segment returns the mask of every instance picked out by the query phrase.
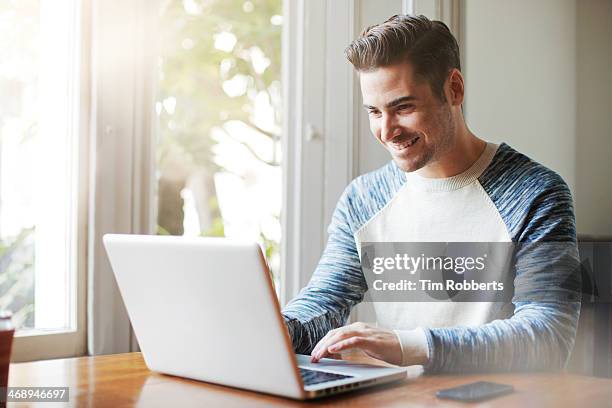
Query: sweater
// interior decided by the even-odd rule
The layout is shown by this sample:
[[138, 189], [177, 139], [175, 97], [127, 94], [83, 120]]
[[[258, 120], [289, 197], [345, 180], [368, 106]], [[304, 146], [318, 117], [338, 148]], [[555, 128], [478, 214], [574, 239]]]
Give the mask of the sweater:
[[[562, 242], [571, 247], [570, 255], [577, 258], [575, 221], [571, 194], [566, 184], [558, 174], [508, 146], [487, 143], [483, 153], [465, 172], [449, 178], [427, 178], [403, 171], [392, 161], [379, 169], [352, 180], [339, 199], [328, 229], [329, 238], [319, 263], [308, 284], [282, 311], [296, 353], [309, 353], [328, 331], [345, 324], [353, 307], [363, 300], [368, 288], [361, 266], [360, 245], [365, 242], [507, 242], [524, 245], [530, 243]], [[509, 371], [553, 370], [564, 368], [573, 347], [580, 310], [580, 301], [529, 301], [519, 297], [506, 304], [497, 302], [374, 302], [378, 327], [395, 330], [402, 350], [402, 365], [409, 365], [415, 356], [427, 361], [423, 368], [428, 372]], [[556, 258], [544, 253], [536, 254], [520, 249], [514, 255], [515, 290], [526, 282], [553, 291], [563, 285], [554, 264]], [[574, 280], [575, 290], [579, 291], [579, 280]]]

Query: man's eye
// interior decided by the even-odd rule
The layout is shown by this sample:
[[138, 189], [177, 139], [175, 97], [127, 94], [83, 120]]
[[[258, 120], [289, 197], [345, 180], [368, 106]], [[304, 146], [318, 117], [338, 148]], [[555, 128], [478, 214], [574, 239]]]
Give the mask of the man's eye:
[[412, 110], [414, 109], [414, 105], [410, 104], [405, 104], [407, 105], [401, 105], [396, 109], [399, 111], [405, 111]]
[[368, 110], [368, 114], [371, 115], [376, 116], [380, 114], [380, 112], [375, 110]]

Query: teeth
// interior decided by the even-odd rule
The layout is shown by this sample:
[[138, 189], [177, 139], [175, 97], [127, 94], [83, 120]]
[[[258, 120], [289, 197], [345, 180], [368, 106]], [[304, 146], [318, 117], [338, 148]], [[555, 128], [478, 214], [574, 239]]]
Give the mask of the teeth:
[[399, 144], [396, 144], [396, 148], [399, 150], [409, 147], [415, 144], [419, 137], [416, 137], [407, 142]]

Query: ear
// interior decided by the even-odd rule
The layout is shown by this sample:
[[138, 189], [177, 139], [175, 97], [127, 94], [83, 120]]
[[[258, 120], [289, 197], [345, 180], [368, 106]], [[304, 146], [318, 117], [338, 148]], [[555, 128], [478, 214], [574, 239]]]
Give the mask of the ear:
[[454, 68], [451, 72], [449, 76], [448, 82], [449, 86], [449, 103], [454, 106], [459, 106], [463, 103], [464, 95], [464, 81], [463, 77], [461, 73], [458, 69]]

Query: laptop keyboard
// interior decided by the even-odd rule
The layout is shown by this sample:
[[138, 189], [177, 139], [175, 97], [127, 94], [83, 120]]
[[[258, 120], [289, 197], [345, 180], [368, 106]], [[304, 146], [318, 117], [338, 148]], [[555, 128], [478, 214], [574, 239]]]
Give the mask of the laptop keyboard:
[[306, 369], [299, 367], [300, 373], [303, 380], [304, 385], [313, 385], [331, 381], [339, 380], [342, 379], [351, 378], [354, 376], [350, 376], [332, 373]]

